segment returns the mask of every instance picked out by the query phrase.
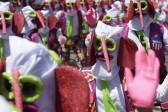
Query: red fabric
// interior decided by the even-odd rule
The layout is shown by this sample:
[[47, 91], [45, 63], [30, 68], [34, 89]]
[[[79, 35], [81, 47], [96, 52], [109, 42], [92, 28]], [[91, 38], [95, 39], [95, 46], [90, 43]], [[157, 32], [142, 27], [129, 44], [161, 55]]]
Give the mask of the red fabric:
[[54, 29], [57, 23], [57, 20], [54, 13], [50, 15], [49, 14], [48, 21], [48, 26], [50, 29], [50, 30]]
[[157, 9], [158, 5], [158, 3], [154, 1], [152, 3], [155, 9]]
[[39, 29], [43, 27], [44, 25], [45, 27], [44, 20], [44, 16], [41, 11], [38, 11], [36, 12], [37, 16], [37, 28]]
[[124, 20], [126, 23], [133, 19], [134, 15], [134, 8], [133, 1], [131, 0], [129, 5], [128, 8], [127, 14], [125, 18], [124, 19]]
[[89, 60], [90, 66], [93, 66], [95, 64], [96, 60], [95, 51], [93, 46], [94, 42], [95, 35], [95, 31], [93, 31], [91, 37], [91, 42], [89, 48]]
[[25, 23], [23, 13], [21, 12], [15, 12], [13, 16], [12, 29], [12, 30], [16, 35], [20, 35], [22, 30], [24, 26], [24, 21]]
[[0, 76], [5, 70], [5, 66], [6, 58], [3, 58], [0, 63]]
[[152, 2], [150, 1], [152, 0], [147, 0], [148, 4], [148, 8], [150, 17], [154, 18], [155, 14], [155, 9]]
[[118, 65], [121, 67], [127, 67], [131, 69], [135, 69], [135, 54], [138, 49], [136, 43], [135, 45], [134, 41], [128, 38], [121, 38], [120, 43], [118, 55], [118, 57], [117, 62], [118, 60]]
[[62, 66], [58, 68], [57, 67], [55, 71], [56, 91], [56, 108], [57, 112], [86, 112], [87, 108], [88, 110], [89, 100], [89, 87], [87, 81], [83, 76], [82, 73], [75, 68], [70, 66]]

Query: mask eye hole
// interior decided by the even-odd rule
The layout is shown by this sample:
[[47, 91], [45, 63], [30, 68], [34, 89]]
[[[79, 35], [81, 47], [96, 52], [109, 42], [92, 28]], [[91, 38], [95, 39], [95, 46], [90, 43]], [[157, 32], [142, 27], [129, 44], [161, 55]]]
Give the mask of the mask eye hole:
[[101, 37], [97, 36], [96, 36], [94, 40], [94, 47], [95, 51], [101, 51], [102, 49], [102, 44]]
[[66, 6], [69, 7], [70, 5], [70, 3], [66, 3]]
[[115, 51], [116, 49], [116, 44], [115, 40], [111, 39], [112, 38], [107, 38], [106, 41], [106, 46], [108, 51], [111, 52]]
[[19, 83], [22, 89], [23, 101], [28, 103], [32, 103], [34, 102], [42, 95], [43, 87], [42, 81], [40, 79], [33, 75], [23, 75], [19, 77]]
[[14, 98], [13, 87], [12, 83], [13, 85], [13, 79], [11, 74], [8, 74], [4, 72], [1, 77], [0, 80], [0, 93], [7, 99], [13, 100], [12, 99]]
[[148, 6], [147, 2], [143, 1], [145, 2], [141, 2], [141, 4], [142, 10], [146, 10], [148, 7]]
[[41, 5], [37, 5], [37, 9], [41, 9]]
[[2, 12], [4, 13], [5, 20], [9, 21], [12, 20], [13, 16], [12, 13], [11, 13], [7, 11]]
[[138, 11], [138, 5], [136, 1], [134, 4], [133, 2], [134, 10], [137, 11]]
[[36, 16], [36, 13], [33, 11], [32, 11], [28, 13], [28, 17], [29, 16], [33, 18], [37, 17]]
[[103, 20], [105, 22], [111, 22], [112, 20], [113, 19], [109, 16], [105, 16]]

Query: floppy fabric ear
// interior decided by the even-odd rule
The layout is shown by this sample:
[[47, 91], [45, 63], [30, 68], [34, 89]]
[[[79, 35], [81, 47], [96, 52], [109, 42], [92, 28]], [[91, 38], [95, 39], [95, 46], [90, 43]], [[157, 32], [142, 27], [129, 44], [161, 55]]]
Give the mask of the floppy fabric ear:
[[80, 8], [80, 0], [76, 0], [76, 4], [74, 5], [76, 5], [76, 9], [79, 10]]
[[93, 48], [94, 44], [93, 46], [94, 42], [94, 41], [96, 34], [95, 36], [95, 31], [93, 31], [91, 37], [91, 42], [89, 48], [89, 60], [90, 66], [92, 66], [96, 63], [96, 59], [94, 47]]
[[132, 20], [134, 16], [134, 8], [133, 1], [131, 0], [129, 5], [126, 17], [125, 16], [124, 20], [127, 24], [130, 20]]
[[123, 68], [126, 67], [127, 67], [131, 69], [135, 69], [135, 54], [138, 49], [136, 44], [130, 39], [126, 37], [124, 39], [123, 36], [120, 40], [120, 44], [118, 53], [117, 62], [119, 66]]
[[154, 18], [155, 14], [155, 9], [152, 2], [149, 0], [147, 0], [148, 5], [148, 9], [150, 17]]
[[5, 70], [5, 68], [6, 58], [3, 58], [0, 63], [0, 76]]
[[103, 19], [106, 14], [104, 13], [102, 13], [99, 18], [100, 21], [103, 21]]
[[57, 23], [57, 20], [54, 13], [50, 15], [49, 14], [48, 21], [48, 26], [50, 29], [50, 30], [54, 29]]
[[106, 5], [105, 1], [103, 0], [101, 2], [101, 8], [104, 9], [105, 9]]
[[14, 9], [13, 5], [9, 4], [11, 5], [8, 7], [10, 7], [10, 11], [11, 13], [15, 13], [15, 7]]
[[12, 31], [15, 33], [13, 34], [20, 35], [24, 26], [25, 21], [24, 18], [23, 13], [21, 12], [15, 12], [13, 16], [12, 27]]
[[52, 0], [51, 2], [52, 4], [51, 6], [54, 10], [56, 2], [55, 1], [57, 0]]
[[62, 66], [58, 68], [57, 67], [55, 71], [56, 93], [56, 106], [57, 112], [87, 112], [89, 101], [89, 87], [87, 81], [82, 74], [83, 73], [79, 71], [75, 68], [70, 66]]
[[37, 29], [39, 29], [43, 27], [44, 21], [44, 16], [41, 11], [38, 11], [36, 12], [38, 17], [37, 18]]

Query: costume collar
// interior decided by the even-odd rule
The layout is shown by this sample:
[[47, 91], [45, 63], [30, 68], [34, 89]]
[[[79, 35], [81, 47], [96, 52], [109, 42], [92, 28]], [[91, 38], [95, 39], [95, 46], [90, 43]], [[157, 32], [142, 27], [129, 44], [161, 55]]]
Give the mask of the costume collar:
[[150, 25], [153, 21], [151, 17], [150, 17], [148, 14], [144, 16], [144, 22], [145, 26], [143, 30], [141, 24], [140, 20], [141, 19], [136, 16], [135, 15], [133, 19], [129, 21], [128, 25], [129, 29], [136, 31], [142, 30], [146, 31], [150, 26]]

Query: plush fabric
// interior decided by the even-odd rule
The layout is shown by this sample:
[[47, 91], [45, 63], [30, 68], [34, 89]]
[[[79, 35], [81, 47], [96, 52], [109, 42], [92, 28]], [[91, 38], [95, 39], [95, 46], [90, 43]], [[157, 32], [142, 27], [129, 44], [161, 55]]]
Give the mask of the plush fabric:
[[57, 95], [56, 100], [56, 108], [58, 112], [83, 112], [87, 111], [89, 103], [89, 89], [88, 84], [84, 77], [82, 76], [81, 72], [80, 72], [75, 68], [68, 66], [64, 66], [60, 67], [55, 70], [56, 76], [56, 95]]

